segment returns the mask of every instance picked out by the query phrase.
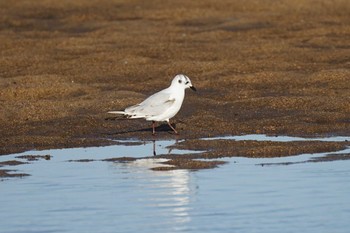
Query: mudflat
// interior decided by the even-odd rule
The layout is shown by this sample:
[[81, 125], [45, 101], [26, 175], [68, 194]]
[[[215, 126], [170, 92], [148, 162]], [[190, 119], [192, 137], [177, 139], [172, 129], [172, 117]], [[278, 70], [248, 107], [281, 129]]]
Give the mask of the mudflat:
[[[181, 135], [174, 135], [166, 124], [160, 124], [156, 138], [169, 138], [192, 139], [178, 146], [188, 148], [211, 149], [211, 158], [220, 155], [252, 155], [256, 152], [259, 156], [272, 155], [290, 155], [291, 151], [327, 151], [346, 146], [348, 142], [330, 143], [267, 145], [256, 146], [251, 143], [244, 145], [239, 142], [225, 143], [217, 140], [209, 143], [198, 142], [197, 138], [221, 135], [263, 134], [311, 136], [350, 135], [350, 4], [349, 0], [321, 1], [296, 0], [292, 1], [227, 1], [123, 1], [97, 0], [57, 1], [50, 0], [38, 1], [0, 1], [0, 155], [34, 149], [57, 148], [81, 146], [104, 145], [112, 143], [109, 139], [137, 138], [142, 139], [154, 138], [151, 133], [151, 123], [143, 120], [114, 119], [106, 111], [119, 110], [142, 101], [147, 96], [168, 86], [173, 77], [180, 72], [186, 74], [197, 88], [197, 93], [187, 91], [183, 107], [172, 122]], [[237, 146], [246, 148], [237, 154]]]

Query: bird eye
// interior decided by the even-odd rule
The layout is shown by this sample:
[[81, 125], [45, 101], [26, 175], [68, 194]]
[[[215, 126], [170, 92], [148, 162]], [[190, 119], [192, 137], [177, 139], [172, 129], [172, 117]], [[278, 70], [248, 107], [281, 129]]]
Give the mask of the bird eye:
[[181, 85], [182, 81], [182, 80], [178, 80], [178, 81]]

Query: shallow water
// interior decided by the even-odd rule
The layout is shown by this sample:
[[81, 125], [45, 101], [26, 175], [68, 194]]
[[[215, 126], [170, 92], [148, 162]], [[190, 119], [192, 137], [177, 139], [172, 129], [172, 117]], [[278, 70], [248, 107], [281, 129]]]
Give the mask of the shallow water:
[[230, 136], [225, 136], [209, 138], [204, 138], [204, 140], [214, 140], [221, 139], [232, 140], [241, 141], [245, 140], [266, 141], [283, 142], [302, 141], [317, 141], [330, 142], [334, 142], [349, 141], [350, 137], [344, 136], [323, 137], [307, 138], [300, 137], [286, 136], [271, 136], [263, 134], [252, 134], [248, 135]]
[[[214, 169], [196, 171], [180, 170], [161, 172], [148, 169], [158, 165], [156, 160], [144, 159], [129, 163], [115, 163], [99, 161], [89, 162], [67, 162], [68, 160], [87, 159], [97, 160], [122, 156], [139, 157], [152, 156], [154, 147], [158, 155], [170, 153], [166, 147], [175, 143], [175, 141], [158, 141], [154, 146], [152, 142], [131, 146], [121, 145], [115, 146], [41, 151], [34, 151], [0, 157], [2, 161], [12, 159], [19, 155], [31, 154], [40, 155], [51, 154], [51, 160], [41, 160], [10, 168], [32, 175], [21, 179], [7, 179], [0, 182], [0, 220], [1, 232], [26, 232], [191, 232], [336, 232], [350, 232], [350, 160], [314, 163], [300, 163], [289, 166], [256, 166], [262, 163], [297, 162], [327, 155], [322, 153], [279, 158], [254, 159], [248, 158], [225, 158], [229, 163]], [[172, 154], [188, 153], [189, 151], [171, 150]], [[350, 153], [349, 149], [335, 153]]]

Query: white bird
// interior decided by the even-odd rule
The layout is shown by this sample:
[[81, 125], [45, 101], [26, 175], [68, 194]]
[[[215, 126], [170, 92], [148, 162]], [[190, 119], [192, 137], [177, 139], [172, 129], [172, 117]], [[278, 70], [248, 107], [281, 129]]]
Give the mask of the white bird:
[[121, 114], [126, 116], [129, 118], [143, 118], [148, 121], [152, 121], [153, 135], [155, 135], [155, 122], [166, 121], [171, 129], [177, 134], [179, 134], [171, 125], [169, 120], [177, 114], [181, 107], [184, 99], [185, 93], [185, 89], [190, 88], [195, 91], [197, 90], [192, 84], [190, 80], [187, 76], [182, 74], [177, 74], [173, 79], [169, 87], [158, 92], [150, 96], [142, 102], [138, 104], [128, 107], [123, 111], [110, 111], [107, 113], [116, 114]]

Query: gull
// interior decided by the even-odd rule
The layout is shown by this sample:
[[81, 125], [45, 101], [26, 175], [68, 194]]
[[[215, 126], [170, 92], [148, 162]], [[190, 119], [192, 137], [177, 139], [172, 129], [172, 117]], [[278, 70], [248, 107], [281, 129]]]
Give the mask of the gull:
[[110, 111], [107, 113], [116, 114], [120, 114], [132, 119], [139, 118], [143, 118], [148, 121], [152, 121], [152, 134], [155, 135], [155, 122], [161, 122], [166, 121], [171, 129], [177, 134], [179, 133], [175, 129], [170, 123], [170, 119], [176, 115], [180, 109], [182, 105], [184, 98], [186, 89], [190, 88], [195, 91], [197, 90], [192, 84], [190, 80], [186, 75], [182, 74], [177, 74], [173, 79], [169, 87], [158, 92], [150, 96], [140, 103], [126, 108], [124, 111]]

